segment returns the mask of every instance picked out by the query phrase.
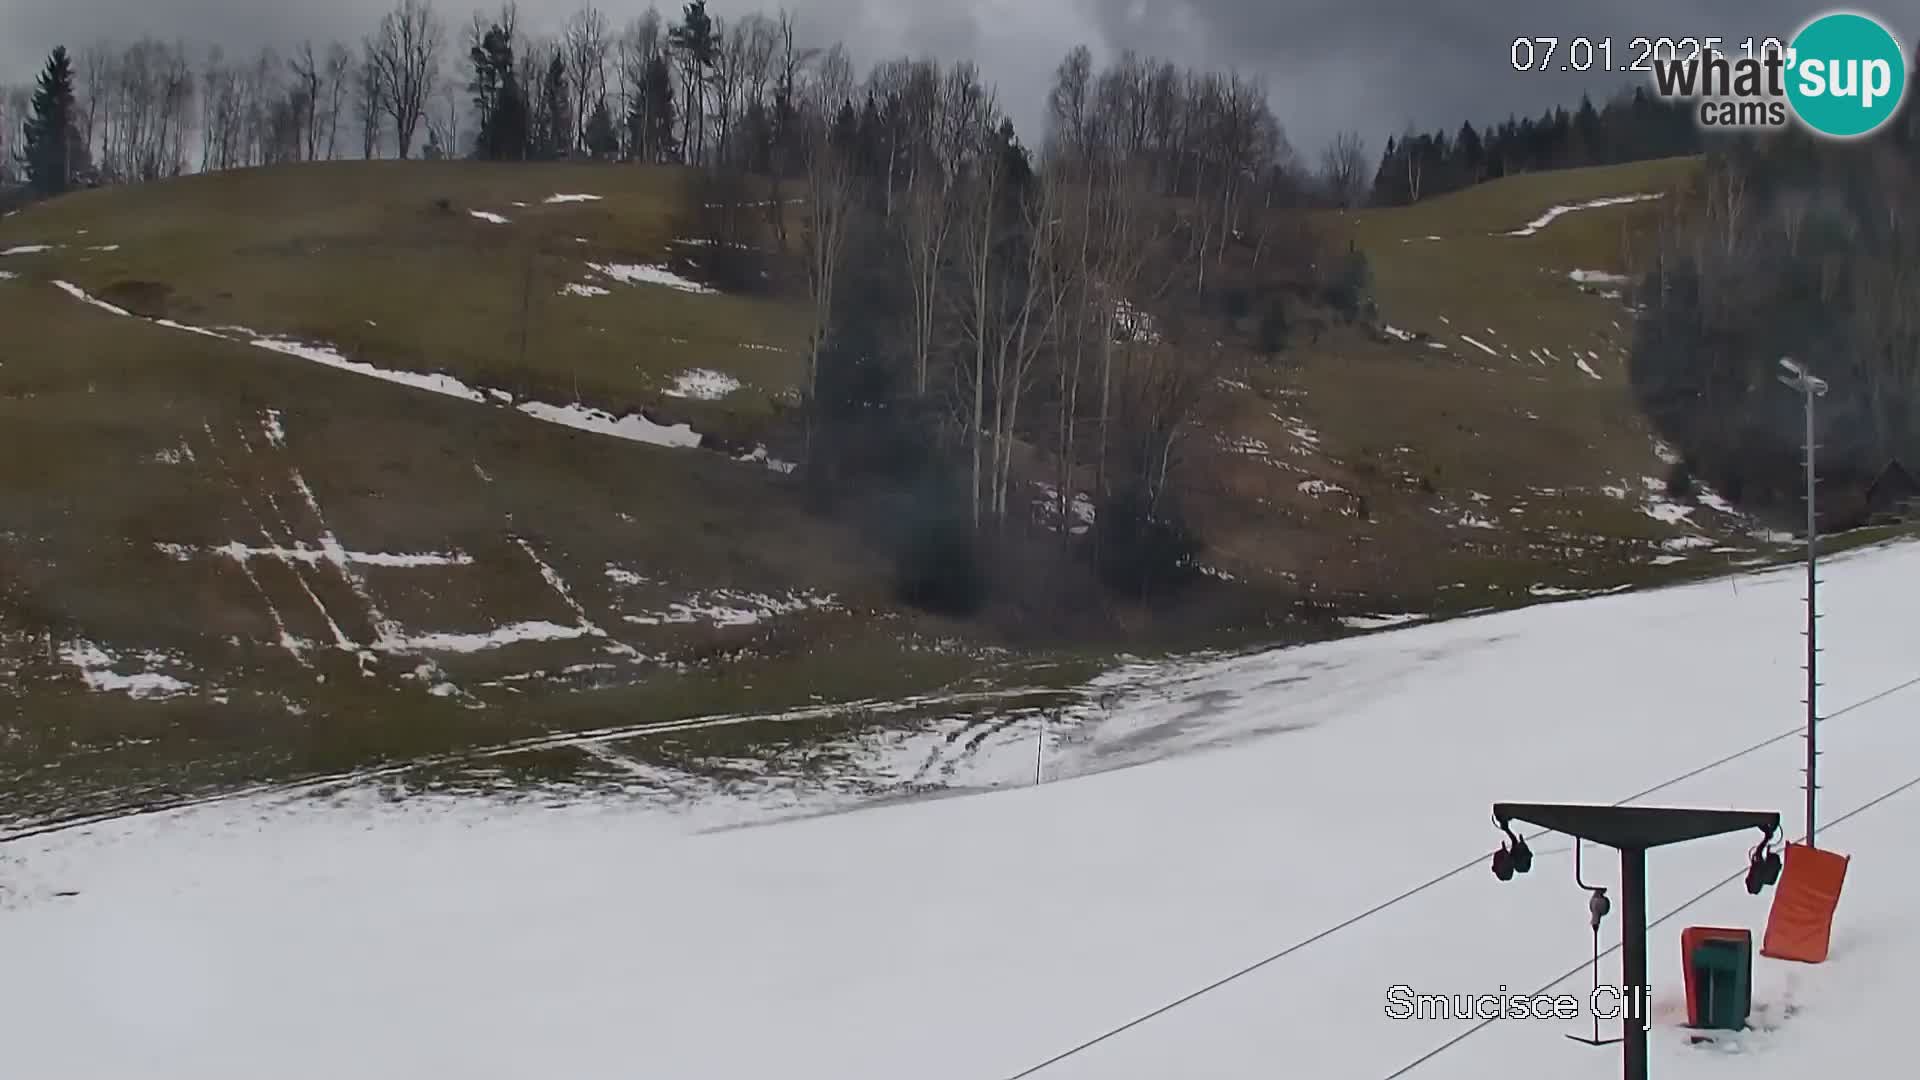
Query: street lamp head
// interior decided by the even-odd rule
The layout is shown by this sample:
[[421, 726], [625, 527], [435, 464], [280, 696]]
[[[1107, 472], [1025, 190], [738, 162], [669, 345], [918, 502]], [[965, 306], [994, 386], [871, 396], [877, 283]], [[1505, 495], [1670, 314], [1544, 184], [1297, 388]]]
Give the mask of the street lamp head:
[[1779, 381], [1792, 388], [1816, 397], [1825, 395], [1829, 388], [1825, 380], [1813, 375], [1798, 363], [1787, 357], [1782, 357], [1778, 363], [1792, 376], [1780, 376]]

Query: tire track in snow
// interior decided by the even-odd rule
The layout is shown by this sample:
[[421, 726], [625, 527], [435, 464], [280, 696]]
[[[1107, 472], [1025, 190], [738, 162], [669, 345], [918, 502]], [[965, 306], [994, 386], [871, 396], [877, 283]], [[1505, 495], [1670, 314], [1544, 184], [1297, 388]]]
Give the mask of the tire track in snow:
[[[462, 764], [569, 746], [584, 750], [585, 746], [652, 736], [759, 723], [790, 724], [825, 719], [843, 712], [861, 710], [878, 714], [909, 712], [931, 705], [954, 704], [974, 705], [1032, 697], [1058, 697], [1059, 688], [1029, 686], [997, 691], [981, 691], [950, 695], [917, 695], [895, 699], [866, 699], [763, 713], [727, 713], [665, 721], [657, 721], [538, 736], [412, 758], [405, 761], [280, 782], [253, 784], [210, 794], [144, 802], [24, 825], [0, 834], [0, 845], [63, 831], [252, 798], [290, 797], [326, 789], [359, 785], [420, 769]], [[663, 777], [655, 774], [652, 779], [663, 783]]]
[[599, 625], [592, 620], [583, 606], [575, 598], [563, 578], [535, 552], [531, 544], [523, 538], [515, 537], [515, 543], [519, 545], [538, 569], [543, 579], [575, 615], [577, 625], [583, 634], [602, 640], [605, 651], [626, 657], [636, 663], [646, 659], [637, 649], [613, 638]]
[[634, 759], [611, 748], [603, 743], [595, 742], [585, 742], [570, 744], [583, 753], [625, 772], [651, 780], [659, 781], [659, 776], [655, 771], [650, 770]]
[[[287, 539], [285, 545], [275, 539], [268, 526], [268, 519], [255, 509], [244, 493], [240, 494], [241, 503], [249, 517], [253, 519], [267, 547], [275, 552], [279, 560], [293, 577], [320, 615], [334, 639], [335, 647], [343, 651], [358, 652], [358, 648], [342, 630], [291, 556], [290, 550], [295, 542], [292, 530], [270, 491], [262, 491], [262, 498], [278, 519]], [[245, 563], [249, 556], [236, 545], [227, 551], [235, 561]], [[244, 427], [238, 431], [240, 444], [252, 456], [254, 452]]]
[[[294, 577], [321, 615], [334, 639], [335, 647], [343, 651], [359, 654], [363, 649], [345, 634], [319, 596], [315, 593], [302, 568], [292, 557], [291, 550], [296, 542], [291, 528], [272, 493], [265, 492], [263, 498], [278, 520], [287, 540], [284, 544], [273, 537], [262, 519], [261, 534], [280, 561]], [[236, 553], [237, 558], [245, 557]]]
[[299, 470], [295, 467], [290, 473], [292, 483], [304, 500], [318, 528], [320, 545], [329, 562], [333, 562], [345, 582], [366, 607], [369, 620], [376, 633], [376, 648], [389, 643], [398, 643], [404, 640], [401, 628], [382, 611], [365, 580], [353, 569], [346, 549], [332, 530], [315, 495]]
[[[298, 641], [292, 634], [275, 604], [246, 559], [236, 560], [241, 571], [255, 590], [278, 632], [280, 646], [286, 649], [302, 667], [311, 668], [312, 664], [303, 654]], [[252, 516], [251, 508], [247, 506], [245, 495], [220, 451], [210, 423], [202, 423], [210, 458], [235, 490], [245, 510]]]

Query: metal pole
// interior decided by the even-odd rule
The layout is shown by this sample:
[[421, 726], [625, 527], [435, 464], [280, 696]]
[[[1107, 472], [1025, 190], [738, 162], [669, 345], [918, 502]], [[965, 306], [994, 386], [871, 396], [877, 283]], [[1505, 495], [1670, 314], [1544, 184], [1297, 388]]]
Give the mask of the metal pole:
[[1644, 848], [1622, 848], [1622, 954], [1623, 974], [1621, 990], [1623, 994], [1622, 1027], [1625, 1080], [1648, 1080], [1648, 1049], [1646, 1017], [1650, 1015], [1650, 991], [1647, 985], [1646, 923], [1646, 852]]
[[1045, 713], [1041, 712], [1039, 716], [1039, 730], [1036, 740], [1035, 784], [1039, 785], [1042, 781], [1043, 776], [1044, 742], [1046, 731], [1047, 718]]
[[1806, 845], [1815, 846], [1816, 814], [1817, 702], [1817, 609], [1816, 604], [1817, 540], [1814, 390], [1810, 381], [1805, 392], [1806, 453], [1807, 576], [1806, 621], [1806, 769]]

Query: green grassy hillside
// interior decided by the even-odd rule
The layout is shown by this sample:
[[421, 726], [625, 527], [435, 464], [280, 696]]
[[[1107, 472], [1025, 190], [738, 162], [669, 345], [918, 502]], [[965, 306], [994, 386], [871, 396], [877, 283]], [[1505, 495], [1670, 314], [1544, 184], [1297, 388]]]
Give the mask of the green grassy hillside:
[[[0, 587], [0, 791], [0, 823], [226, 789], [249, 782], [430, 762], [570, 732], [805, 707], [805, 711], [632, 739], [634, 759], [689, 767], [824, 746], [854, 728], [916, 723], [933, 715], [1038, 701], [1095, 669], [1097, 651], [1039, 671], [978, 628], [913, 617], [890, 604], [889, 561], [857, 528], [805, 510], [793, 478], [741, 448], [780, 439], [780, 409], [799, 377], [803, 313], [775, 289], [744, 294], [701, 287], [702, 246], [686, 243], [687, 177], [670, 169], [453, 163], [344, 163], [245, 171], [73, 195], [0, 221]], [[1458, 611], [1650, 582], [1768, 556], [1749, 524], [1710, 506], [1674, 504], [1658, 489], [1666, 468], [1630, 400], [1624, 370], [1634, 319], [1612, 285], [1575, 282], [1572, 271], [1626, 272], [1655, 200], [1571, 211], [1525, 236], [1508, 236], [1557, 205], [1664, 191], [1694, 166], [1679, 161], [1513, 178], [1402, 209], [1333, 216], [1321, 224], [1371, 256], [1379, 326], [1335, 329], [1223, 376], [1184, 445], [1211, 574], [1199, 607], [1241, 594], [1315, 601], [1330, 614]], [[596, 759], [538, 751], [515, 759], [530, 776], [577, 776]], [[906, 708], [871, 703], [915, 693], [934, 695]]]
[[1634, 405], [1626, 376], [1634, 322], [1625, 281], [1665, 193], [1697, 166], [1690, 158], [1509, 178], [1409, 207], [1329, 215], [1321, 225], [1370, 256], [1379, 324], [1364, 334], [1336, 331], [1296, 346], [1273, 363], [1252, 363], [1223, 382], [1214, 404], [1209, 452], [1194, 454], [1195, 475], [1214, 480], [1209, 519], [1215, 568], [1239, 580], [1279, 577], [1340, 608], [1451, 611], [1641, 584], [1767, 557], [1768, 546], [1709, 492], [1697, 501], [1675, 502], [1664, 493], [1669, 465]]

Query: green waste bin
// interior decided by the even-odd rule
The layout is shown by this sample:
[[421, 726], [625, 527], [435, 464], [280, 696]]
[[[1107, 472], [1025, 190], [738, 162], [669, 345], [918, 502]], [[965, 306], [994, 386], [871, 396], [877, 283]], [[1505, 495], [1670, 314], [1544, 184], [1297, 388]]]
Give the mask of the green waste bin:
[[1711, 939], [1695, 943], [1689, 958], [1693, 973], [1696, 1013], [1693, 1026], [1707, 1029], [1737, 1031], [1745, 1028], [1751, 1009], [1752, 980], [1751, 943], [1724, 939]]

